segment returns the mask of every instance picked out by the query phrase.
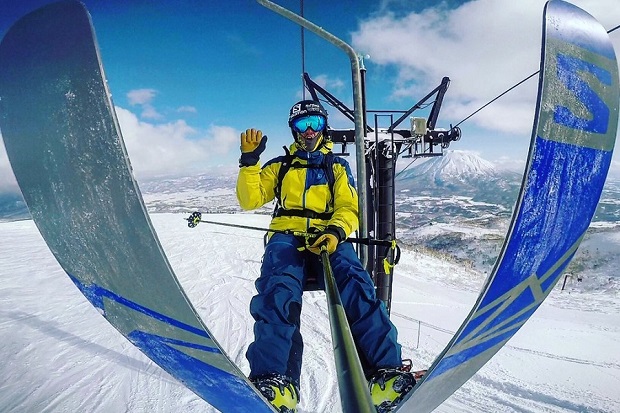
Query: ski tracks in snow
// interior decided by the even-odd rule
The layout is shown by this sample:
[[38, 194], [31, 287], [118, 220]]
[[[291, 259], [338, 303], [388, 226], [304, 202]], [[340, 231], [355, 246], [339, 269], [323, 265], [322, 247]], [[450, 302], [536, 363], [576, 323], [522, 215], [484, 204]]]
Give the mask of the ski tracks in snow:
[[[609, 349], [619, 347], [618, 317], [613, 310], [615, 306], [601, 307], [596, 311], [572, 311], [572, 307], [588, 309], [588, 296], [573, 298], [570, 310], [557, 305], [564, 300], [553, 300], [556, 290], [540, 309], [512, 340], [471, 379], [439, 408], [436, 412], [542, 412], [546, 413], [579, 412], [610, 413], [620, 411], [620, 401], [616, 393], [620, 385], [620, 361]], [[458, 290], [455, 280], [463, 276], [469, 284], [473, 277], [465, 270], [422, 254], [405, 254], [395, 272], [395, 282], [400, 285], [394, 292], [392, 318], [399, 328], [404, 356], [411, 355], [415, 368], [427, 367], [450, 339], [475, 302], [476, 295]], [[440, 300], [430, 295], [438, 293], [437, 284], [444, 285]], [[449, 282], [437, 282], [445, 271]], [[604, 383], [599, 382], [602, 376], [606, 378]], [[484, 277], [478, 276], [481, 285]]]
[[[4, 359], [0, 366], [0, 412], [5, 413], [42, 412], [192, 412], [211, 413], [216, 411], [158, 367], [126, 340], [90, 305], [60, 268], [37, 232], [32, 221], [1, 223], [0, 240], [0, 351]], [[555, 291], [537, 313], [499, 354], [438, 409], [438, 413], [494, 411], [504, 413], [538, 412], [551, 413], [587, 412], [608, 413], [620, 411], [617, 390], [620, 386], [619, 315], [601, 299], [594, 310], [588, 304], [593, 294], [571, 294], [571, 308], [562, 308], [566, 299], [554, 300]], [[194, 229], [188, 229], [180, 214], [153, 214], [152, 218], [159, 237], [182, 286], [198, 312], [227, 352], [246, 374], [250, 370], [244, 353], [252, 339], [253, 321], [248, 309], [263, 252], [262, 232], [201, 225]], [[415, 368], [427, 367], [450, 338], [475, 301], [476, 291], [470, 287], [475, 275], [439, 258], [404, 250], [401, 262], [396, 268], [392, 319], [398, 326], [404, 357], [412, 358]], [[341, 413], [325, 297], [323, 292], [308, 292], [303, 295], [302, 332], [305, 341], [304, 364], [302, 376], [300, 413]], [[245, 214], [216, 216], [236, 224], [266, 226], [270, 217]], [[458, 288], [458, 279], [464, 279], [467, 288]]]
[[[223, 227], [212, 224], [200, 224], [197, 228], [187, 229], [185, 245], [190, 245], [194, 254], [182, 250], [183, 246], [168, 241], [163, 234], [162, 243], [183, 287], [201, 316], [228, 354], [245, 373], [249, 375], [249, 364], [244, 354], [253, 337], [253, 319], [249, 312], [249, 303], [255, 292], [254, 281], [258, 278], [264, 249], [264, 232]], [[337, 412], [341, 410], [338, 392], [330, 329], [324, 292], [306, 292], [303, 297], [302, 320], [302, 334], [305, 345], [301, 383], [301, 401], [298, 409], [300, 413]], [[231, 223], [267, 228], [270, 217], [250, 214], [228, 215], [204, 216], [205, 220]], [[155, 224], [160, 234], [178, 233], [179, 229], [167, 228], [169, 220], [160, 221], [156, 219]], [[260, 225], [255, 222], [263, 220]], [[215, 318], [217, 322], [209, 322]]]

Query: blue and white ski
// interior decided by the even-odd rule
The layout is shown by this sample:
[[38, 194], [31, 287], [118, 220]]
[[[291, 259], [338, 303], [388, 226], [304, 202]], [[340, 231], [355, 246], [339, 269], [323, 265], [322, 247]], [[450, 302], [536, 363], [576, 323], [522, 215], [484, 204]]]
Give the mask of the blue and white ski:
[[12, 26], [0, 44], [0, 126], [11, 165], [31, 214], [42, 236], [60, 264], [81, 291], [114, 327], [155, 362], [221, 412], [266, 413], [274, 411], [224, 352], [197, 314], [179, 284], [156, 236], [131, 169], [103, 72], [102, 65], [89, 14], [80, 2], [63, 1], [44, 7], [25, 16]]
[[551, 0], [545, 7], [542, 54], [536, 117], [525, 175], [508, 234], [499, 257], [472, 310], [455, 335], [405, 401], [395, 410], [400, 413], [425, 413], [434, 410], [482, 367], [526, 322], [549, 294], [576, 251], [594, 215], [609, 168], [617, 132], [619, 97], [618, 65], [612, 44], [604, 28], [591, 16], [579, 8], [560, 0]]

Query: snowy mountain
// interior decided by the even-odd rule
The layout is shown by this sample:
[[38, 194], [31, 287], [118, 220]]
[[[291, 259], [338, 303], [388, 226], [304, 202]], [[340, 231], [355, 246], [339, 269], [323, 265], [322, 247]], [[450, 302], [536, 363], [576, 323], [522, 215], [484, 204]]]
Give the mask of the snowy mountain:
[[[397, 236], [406, 244], [416, 248], [434, 252], [448, 259], [463, 263], [486, 273], [491, 271], [506, 235], [522, 179], [520, 174], [501, 169], [472, 152], [462, 151], [447, 151], [444, 157], [432, 158], [399, 174], [396, 181]], [[582, 246], [568, 269], [569, 273], [580, 274], [584, 283], [578, 287], [589, 289], [614, 288], [620, 278], [609, 266], [615, 258], [609, 249], [601, 250], [591, 246], [605, 244], [604, 239], [612, 248], [620, 249], [620, 242], [617, 238], [620, 218], [620, 181], [610, 178], [606, 185], [591, 227]]]
[[[439, 255], [445, 259], [465, 264], [487, 273], [491, 270], [506, 234], [521, 182], [520, 174], [503, 170], [472, 152], [462, 151], [447, 151], [444, 157], [431, 158], [400, 173], [396, 180], [396, 210], [397, 236], [403, 245]], [[225, 169], [218, 168], [196, 176], [158, 179], [138, 182], [150, 213], [176, 212], [186, 214], [195, 211], [206, 213], [241, 213], [235, 194], [237, 168]], [[615, 261], [615, 253], [610, 250], [593, 249], [591, 245], [599, 245], [601, 239], [611, 240], [610, 246], [620, 246], [620, 242], [613, 242], [618, 231], [617, 222], [620, 222], [620, 181], [611, 178], [607, 182], [594, 220], [595, 224], [588, 233], [569, 270], [586, 278], [578, 287], [594, 289], [606, 284], [610, 273], [613, 280], [617, 280], [617, 272], [610, 271], [610, 262]], [[0, 222], [26, 218], [29, 216], [20, 195], [16, 194], [0, 195]], [[273, 210], [271, 202], [253, 213], [268, 216]]]
[[21, 194], [13, 193], [0, 193], [0, 221], [7, 221], [19, 219], [25, 219], [30, 216], [26, 205], [22, 198]]
[[448, 186], [453, 185], [458, 182], [465, 182], [473, 180], [488, 179], [498, 179], [499, 173], [494, 164], [482, 158], [474, 152], [459, 150], [445, 151], [444, 156], [430, 158], [426, 161], [410, 169], [403, 172], [400, 177], [401, 180], [424, 177], [434, 182], [435, 186]]
[[608, 177], [594, 218], [593, 222], [609, 222], [620, 221], [620, 180], [616, 177]]
[[[510, 218], [513, 206], [517, 198], [522, 178], [521, 174], [501, 169], [471, 151], [447, 151], [443, 157], [430, 158], [396, 175], [396, 211], [404, 219], [402, 223], [403, 228], [416, 228], [432, 222], [453, 222], [463, 220], [480, 220], [486, 225], [504, 225], [500, 222]], [[237, 177], [237, 168], [215, 168], [198, 175], [147, 180], [137, 179], [149, 211], [154, 212], [200, 211], [230, 213], [240, 212], [234, 190]], [[598, 222], [611, 221], [620, 221], [620, 181], [610, 178], [605, 187], [599, 208], [594, 220]], [[0, 220], [28, 218], [27, 210], [20, 194], [0, 194]], [[272, 213], [273, 205], [269, 204], [256, 212], [266, 214]]]
[[407, 244], [432, 250], [486, 271], [492, 267], [506, 232], [521, 183], [521, 174], [500, 170], [492, 163], [472, 152], [464, 151], [447, 151], [443, 157], [431, 158], [400, 173], [396, 180], [396, 195], [397, 235]]
[[[462, 204], [458, 199], [469, 198], [474, 202], [488, 204], [497, 206], [497, 212], [503, 212], [514, 204], [521, 182], [522, 175], [510, 171], [500, 170], [492, 163], [469, 151], [447, 151], [444, 156], [431, 158], [422, 163], [404, 171], [397, 176], [396, 187], [401, 194], [411, 196], [428, 196], [445, 200], [457, 198], [457, 207], [453, 213], [468, 216], [473, 216], [463, 211], [460, 214], [458, 205]], [[474, 215], [479, 215], [481, 211], [475, 210]]]
[[233, 213], [241, 211], [238, 205], [234, 189], [236, 184], [237, 174], [237, 169], [220, 169], [207, 171], [203, 174], [186, 177], [169, 178], [140, 182], [139, 185], [148, 208], [152, 212], [188, 212], [192, 211]]

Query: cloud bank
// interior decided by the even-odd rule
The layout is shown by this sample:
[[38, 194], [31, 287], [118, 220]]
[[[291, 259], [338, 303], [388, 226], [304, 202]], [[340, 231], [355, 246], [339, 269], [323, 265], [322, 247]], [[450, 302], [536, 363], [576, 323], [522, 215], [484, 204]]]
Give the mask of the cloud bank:
[[[451, 116], [458, 122], [515, 84], [538, 70], [541, 56], [542, 17], [545, 0], [473, 0], [453, 9], [447, 8], [443, 2], [419, 12], [397, 15], [384, 5], [378, 13], [360, 22], [358, 29], [352, 33], [352, 42], [355, 49], [371, 56], [365, 63], [393, 68], [397, 74], [391, 88], [392, 98], [424, 95], [438, 85], [445, 75], [451, 79], [450, 91], [446, 96], [443, 113]], [[534, 112], [538, 77], [535, 76], [474, 116], [470, 121], [483, 128], [504, 133], [518, 133], [531, 129]], [[574, 4], [590, 12], [608, 29], [620, 25], [620, 4], [610, 8], [610, 2], [597, 0], [574, 0]], [[620, 31], [612, 35], [616, 50], [620, 50]]]

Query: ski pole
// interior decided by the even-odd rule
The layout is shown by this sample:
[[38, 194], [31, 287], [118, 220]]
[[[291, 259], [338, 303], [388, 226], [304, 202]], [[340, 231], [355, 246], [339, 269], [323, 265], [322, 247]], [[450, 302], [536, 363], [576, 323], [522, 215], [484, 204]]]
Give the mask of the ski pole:
[[325, 285], [332, 339], [337, 373], [338, 385], [344, 413], [376, 413], [375, 409], [351, 332], [330, 263], [326, 243], [321, 244], [320, 256], [323, 266]]
[[236, 228], [252, 230], [268, 232], [285, 234], [304, 237], [315, 236], [317, 234], [311, 234], [302, 231], [284, 230], [271, 229], [244, 225], [203, 220], [200, 212], [193, 212], [188, 218], [184, 218], [184, 220], [188, 221], [188, 227], [192, 228], [196, 227], [200, 222], [205, 223]]
[[[282, 230], [273, 229], [219, 222], [203, 220], [201, 212], [196, 211], [190, 214], [189, 218], [184, 218], [184, 220], [188, 221], [188, 227], [195, 228], [200, 222], [243, 229], [291, 235], [307, 238], [315, 237], [318, 234], [309, 233], [304, 231]], [[370, 245], [383, 246], [395, 249], [396, 253], [392, 266], [398, 263], [400, 256], [400, 247], [396, 244], [396, 240], [378, 240], [367, 238], [361, 238], [349, 237], [344, 241], [365, 245]]]

